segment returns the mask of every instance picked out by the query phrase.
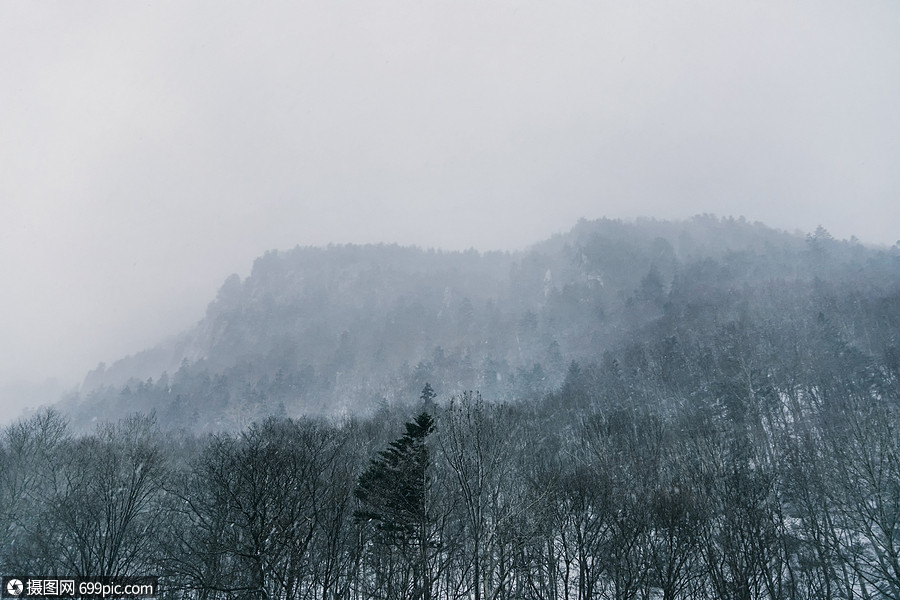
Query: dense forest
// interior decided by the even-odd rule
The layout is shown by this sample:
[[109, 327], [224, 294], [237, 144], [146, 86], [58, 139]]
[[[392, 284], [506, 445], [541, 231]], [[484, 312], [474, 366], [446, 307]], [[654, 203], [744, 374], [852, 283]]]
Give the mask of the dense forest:
[[823, 228], [804, 236], [775, 231], [758, 224], [703, 216], [687, 222], [583, 220], [571, 231], [517, 253], [449, 253], [391, 246], [303, 248], [263, 255], [245, 280], [229, 278], [197, 327], [159, 346], [90, 373], [80, 393], [4, 429], [0, 443], [0, 573], [161, 576], [163, 597], [204, 600], [271, 599], [728, 599], [900, 599], [900, 247], [880, 249], [833, 239]]
[[822, 229], [807, 236], [787, 234], [743, 221], [702, 216], [687, 222], [583, 220], [571, 231], [517, 253], [445, 252], [393, 246], [340, 246], [273, 251], [257, 259], [249, 277], [230, 276], [196, 327], [154, 348], [92, 371], [62, 407], [79, 430], [89, 430], [97, 422], [153, 410], [163, 429], [190, 423], [195, 431], [236, 431], [267, 416], [360, 415], [383, 404], [410, 401], [428, 381], [446, 397], [476, 389], [493, 402], [519, 402], [558, 390], [572, 361], [584, 365], [599, 362], [605, 353], [622, 354], [637, 342], [654, 343], [673, 337], [691, 353], [716, 323], [750, 321], [757, 327], [796, 328], [821, 311], [860, 350], [876, 352], [890, 331], [864, 332], [852, 301], [889, 301], [897, 287], [897, 249], [872, 250], [856, 242], [837, 242]]

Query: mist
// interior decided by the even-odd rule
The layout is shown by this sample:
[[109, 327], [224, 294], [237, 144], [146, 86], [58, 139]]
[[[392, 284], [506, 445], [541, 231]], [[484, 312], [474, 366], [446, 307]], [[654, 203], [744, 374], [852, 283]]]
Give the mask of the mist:
[[34, 381], [40, 391], [74, 386], [97, 364], [137, 352], [196, 323], [228, 274], [248, 275], [254, 259], [268, 250], [342, 243], [386, 242], [447, 249], [516, 250], [566, 230], [580, 218], [684, 218], [701, 213], [741, 216], [789, 231], [826, 228], [836, 237], [889, 246], [897, 241], [900, 207], [900, 5], [894, 2], [605, 3], [601, 2], [369, 3], [338, 1], [325, 4], [174, 2], [138, 4], [7, 3], [0, 6], [0, 161], [0, 262], [5, 282], [0, 322], [0, 388]]

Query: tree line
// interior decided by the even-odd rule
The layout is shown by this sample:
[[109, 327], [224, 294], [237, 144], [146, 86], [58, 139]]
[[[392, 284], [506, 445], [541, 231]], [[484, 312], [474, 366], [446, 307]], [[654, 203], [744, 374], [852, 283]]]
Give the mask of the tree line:
[[[440, 402], [428, 385], [416, 406], [386, 408], [370, 419], [336, 421], [270, 418], [241, 432], [200, 437], [186, 432], [159, 432], [151, 417], [136, 416], [76, 437], [59, 414], [48, 410], [4, 429], [0, 457], [0, 571], [19, 574], [160, 575], [164, 597], [203, 599], [521, 599], [739, 599], [900, 598], [900, 406], [897, 397], [836, 381], [787, 389], [771, 386], [749, 369], [738, 373], [717, 409], [686, 397], [639, 405], [616, 400], [609, 383], [589, 391], [592, 371], [616, 368], [608, 364], [583, 369], [573, 364], [563, 390], [542, 400], [514, 405], [489, 403], [477, 393], [465, 393]], [[731, 407], [726, 394], [740, 395], [744, 405]], [[883, 383], [896, 390], [896, 372]]]

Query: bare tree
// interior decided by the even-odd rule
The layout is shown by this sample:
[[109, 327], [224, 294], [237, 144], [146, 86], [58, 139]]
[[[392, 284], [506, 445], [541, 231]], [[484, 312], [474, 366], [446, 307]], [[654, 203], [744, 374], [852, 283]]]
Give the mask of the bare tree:
[[50, 540], [54, 537], [53, 526], [46, 518], [47, 502], [54, 497], [63, 483], [62, 463], [71, 442], [66, 420], [56, 411], [50, 409], [39, 413], [29, 419], [17, 422], [5, 428], [0, 445], [0, 568], [8, 572], [28, 573], [50, 572], [59, 550]]
[[212, 439], [192, 468], [172, 490], [173, 503], [171, 509], [178, 520], [180, 532], [171, 538], [168, 545], [168, 569], [174, 579], [182, 581], [185, 588], [198, 591], [201, 598], [230, 597], [264, 598], [279, 597], [318, 597], [313, 584], [310, 549], [320, 515], [321, 501], [326, 498], [323, 474], [330, 461], [334, 460], [328, 433], [311, 422], [269, 419], [237, 437], [221, 435]]

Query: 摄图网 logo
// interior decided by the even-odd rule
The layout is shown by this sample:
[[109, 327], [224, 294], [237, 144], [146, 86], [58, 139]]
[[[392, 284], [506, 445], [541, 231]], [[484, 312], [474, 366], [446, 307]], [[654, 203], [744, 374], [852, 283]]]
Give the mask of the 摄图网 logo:
[[15, 596], [19, 596], [23, 592], [24, 586], [21, 580], [16, 579], [12, 579], [7, 582], [6, 590], [10, 595]]

